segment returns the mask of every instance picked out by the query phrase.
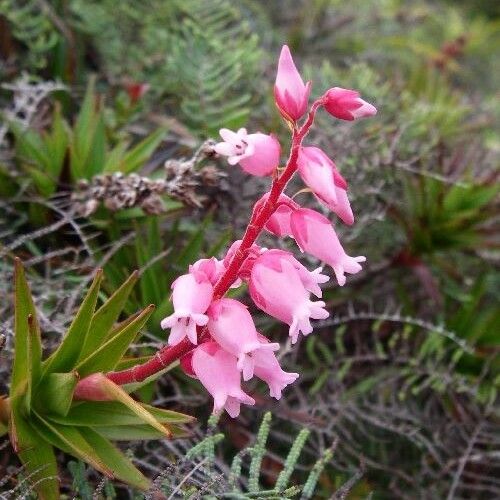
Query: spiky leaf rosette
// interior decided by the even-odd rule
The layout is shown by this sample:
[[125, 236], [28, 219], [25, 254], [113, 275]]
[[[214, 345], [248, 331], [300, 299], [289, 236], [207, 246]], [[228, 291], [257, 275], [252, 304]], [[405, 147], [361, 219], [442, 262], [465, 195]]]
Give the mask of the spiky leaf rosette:
[[[143, 490], [149, 488], [149, 481], [111, 441], [116, 440], [151, 439], [186, 435], [182, 425], [192, 421], [192, 417], [177, 412], [157, 408], [135, 401], [128, 392], [105, 377], [104, 373], [131, 363], [124, 355], [155, 308], [151, 305], [125, 321], [117, 323], [127, 298], [137, 279], [137, 273], [132, 274], [128, 280], [96, 310], [102, 271], [97, 272], [71, 324], [58, 347], [46, 360], [42, 360], [42, 348], [40, 330], [33, 301], [21, 261], [15, 260], [15, 352], [12, 370], [10, 393], [8, 397], [0, 398], [0, 435], [8, 432], [13, 447], [26, 468], [28, 476], [41, 499], [57, 499], [59, 495], [55, 449], [59, 449], [86, 462], [108, 477], [117, 479]], [[80, 377], [94, 376], [105, 401], [74, 400], [75, 389]]]

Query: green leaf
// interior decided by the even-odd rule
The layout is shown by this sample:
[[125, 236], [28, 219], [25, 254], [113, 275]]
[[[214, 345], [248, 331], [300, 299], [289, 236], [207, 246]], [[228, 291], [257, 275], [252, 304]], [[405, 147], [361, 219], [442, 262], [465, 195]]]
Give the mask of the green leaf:
[[[29, 286], [26, 280], [24, 270], [20, 259], [16, 258], [14, 278], [15, 284], [14, 300], [15, 312], [15, 323], [14, 327], [15, 337], [15, 351], [12, 372], [10, 393], [12, 398], [19, 397], [25, 387], [32, 385], [32, 379], [37, 381], [40, 375], [41, 347], [40, 332], [35, 309], [30, 291]], [[30, 339], [30, 330], [28, 319], [31, 315], [32, 321], [32, 331]]]
[[44, 373], [57, 372], [63, 372], [72, 370], [79, 357], [83, 345], [87, 336], [96, 304], [102, 277], [102, 270], [98, 269], [92, 283], [72, 323], [57, 350], [48, 358], [44, 364]]
[[[135, 426], [143, 423], [143, 420], [133, 411], [129, 407], [118, 401], [81, 401], [73, 404], [68, 413], [64, 417], [60, 416], [50, 417], [55, 421], [63, 424], [70, 425], [95, 427], [102, 426]], [[158, 422], [166, 424], [180, 424], [193, 422], [195, 419], [188, 415], [139, 403], [142, 407], [150, 413]]]
[[8, 425], [10, 418], [11, 411], [10, 408], [10, 402], [8, 398], [0, 396], [0, 437], [4, 435], [8, 432]]
[[80, 360], [92, 353], [107, 339], [111, 329], [117, 320], [124, 307], [128, 297], [138, 278], [138, 273], [136, 270], [93, 315], [90, 326], [88, 335], [86, 336], [84, 345], [80, 354]]
[[149, 135], [124, 156], [121, 168], [122, 172], [127, 173], [133, 172], [143, 165], [150, 157], [162, 141], [168, 129], [160, 128]]
[[126, 483], [136, 487], [142, 490], [147, 490], [150, 486], [150, 482], [132, 463], [129, 459], [106, 439], [91, 428], [85, 428], [84, 433], [87, 441], [97, 455], [99, 456], [101, 460], [112, 473], [114, 477]]
[[96, 453], [91, 445], [90, 446], [82, 434], [77, 428], [56, 424], [52, 422], [47, 418], [42, 417], [37, 413], [33, 413], [33, 420], [37, 425], [37, 429], [44, 438], [54, 446], [83, 460], [101, 472], [109, 477], [113, 477], [112, 472]]
[[129, 323], [125, 324], [123, 328], [117, 331], [114, 336], [101, 345], [98, 349], [91, 353], [84, 359], [79, 362], [75, 368], [82, 377], [93, 373], [113, 370], [125, 353], [131, 343], [136, 337], [138, 333], [154, 310], [154, 305], [150, 305], [139, 313], [135, 319]]
[[110, 401], [117, 401], [122, 403], [144, 423], [148, 424], [162, 433], [169, 438], [170, 433], [167, 427], [162, 424], [149, 412], [147, 408], [136, 401], [131, 397], [118, 385], [114, 383], [103, 374], [95, 373], [92, 376], [96, 379], [96, 383], [99, 387], [100, 391], [107, 395]]
[[18, 403], [13, 403], [12, 408], [10, 427], [11, 440], [15, 450], [26, 469], [26, 474], [37, 493], [39, 498], [43, 500], [57, 500], [59, 497], [59, 489], [56, 460], [53, 448], [47, 441], [43, 439], [27, 420], [22, 416]]
[[74, 390], [79, 379], [76, 372], [68, 373], [50, 373], [44, 378], [43, 383], [37, 388], [37, 399], [38, 405], [37, 410], [43, 411], [43, 413], [54, 413], [58, 415], [66, 415], [71, 406]]
[[[147, 424], [137, 424], [139, 425], [117, 426], [100, 426], [96, 428], [97, 432], [103, 436], [113, 441], [151, 440], [160, 439], [165, 437], [164, 433], [161, 433]], [[189, 433], [184, 429], [175, 425], [173, 425], [168, 427], [171, 432], [171, 438], [181, 438], [188, 437]]]

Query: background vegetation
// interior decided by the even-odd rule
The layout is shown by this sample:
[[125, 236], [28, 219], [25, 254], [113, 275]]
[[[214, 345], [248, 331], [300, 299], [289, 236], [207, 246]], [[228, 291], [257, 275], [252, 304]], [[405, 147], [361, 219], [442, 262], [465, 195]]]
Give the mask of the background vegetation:
[[[124, 0], [0, 0], [0, 321], [0, 394], [7, 391], [11, 372], [13, 313], [11, 298], [14, 256], [22, 257], [31, 286], [47, 353], [60, 341], [97, 266], [105, 270], [99, 298], [101, 304], [137, 268], [141, 276], [124, 306], [124, 318], [151, 303], [158, 306], [131, 352], [145, 357], [165, 340], [158, 321], [168, 313], [170, 283], [196, 258], [223, 254], [227, 243], [241, 235], [251, 205], [266, 184], [247, 177], [206, 153], [206, 140], [216, 138], [219, 127], [244, 127], [284, 133], [271, 93], [280, 44], [288, 42], [302, 70], [314, 81], [313, 93], [335, 85], [357, 89], [380, 109], [376, 119], [360, 123], [334, 123], [322, 116], [311, 138], [334, 158], [350, 185], [357, 224], [342, 238], [350, 253], [367, 255], [369, 265], [342, 290], [333, 286], [325, 295], [333, 314], [293, 351], [283, 353], [282, 364], [302, 375], [278, 403], [256, 390], [257, 406], [245, 409], [240, 419], [207, 420], [211, 406], [201, 386], [175, 369], [135, 393], [142, 401], [197, 416], [199, 422], [188, 439], [125, 443], [137, 466], [170, 498], [448, 498], [487, 499], [500, 497], [498, 386], [499, 382], [498, 162], [499, 140], [499, 9], [497, 1], [379, 0], [284, 0], [280, 2], [212, 0]], [[131, 498], [137, 494], [63, 454], [59, 457], [61, 490], [70, 497]], [[26, 476], [4, 435], [0, 440], [0, 498], [31, 496]], [[268, 318], [258, 317], [259, 326], [285, 343], [286, 332]]]

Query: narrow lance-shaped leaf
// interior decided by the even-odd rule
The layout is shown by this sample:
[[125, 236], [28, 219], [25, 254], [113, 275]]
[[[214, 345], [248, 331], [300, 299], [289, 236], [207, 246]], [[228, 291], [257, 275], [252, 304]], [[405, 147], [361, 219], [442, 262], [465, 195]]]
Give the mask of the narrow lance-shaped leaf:
[[112, 472], [104, 463], [87, 442], [79, 430], [73, 427], [56, 424], [34, 412], [33, 419], [37, 425], [37, 429], [44, 438], [54, 446], [83, 460], [101, 472], [109, 477], [113, 477]]
[[81, 352], [79, 360], [83, 359], [96, 350], [108, 337], [109, 333], [114, 325], [123, 309], [132, 289], [137, 281], [138, 277], [138, 272], [134, 271], [131, 275], [93, 315], [91, 321], [88, 334], [85, 339], [85, 342]]
[[114, 477], [124, 482], [143, 490], [147, 490], [150, 486], [150, 482], [132, 463], [129, 459], [105, 438], [90, 428], [86, 428], [83, 432], [88, 443], [106, 466], [112, 473]]
[[[15, 312], [15, 323], [14, 327], [15, 337], [15, 350], [11, 381], [11, 388], [10, 393], [13, 398], [18, 397], [28, 383], [28, 377], [38, 380], [40, 373], [41, 347], [40, 332], [35, 310], [29, 286], [26, 280], [24, 270], [20, 259], [15, 258], [15, 294], [14, 298]], [[29, 329], [28, 318], [31, 314], [32, 320], [32, 328], [33, 332], [31, 340], [29, 338], [30, 334]], [[28, 384], [31, 386], [31, 379]]]
[[61, 343], [57, 349], [48, 359], [44, 364], [44, 373], [57, 372], [63, 372], [72, 370], [78, 358], [88, 333], [97, 300], [100, 285], [102, 278], [102, 269], [97, 270], [93, 281], [74, 319]]
[[154, 305], [150, 305], [143, 310], [133, 321], [127, 324], [112, 337], [86, 358], [79, 362], [74, 369], [83, 377], [93, 373], [102, 372], [113, 370], [123, 356], [138, 333], [154, 310]]

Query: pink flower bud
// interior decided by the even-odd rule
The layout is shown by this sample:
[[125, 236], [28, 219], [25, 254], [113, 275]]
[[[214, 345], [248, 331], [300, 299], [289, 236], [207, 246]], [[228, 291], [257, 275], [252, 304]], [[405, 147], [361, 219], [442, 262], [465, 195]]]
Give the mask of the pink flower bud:
[[240, 371], [237, 367], [237, 360], [235, 356], [227, 352], [223, 349], [215, 342], [206, 342], [197, 347], [194, 351], [191, 360], [191, 364], [192, 370], [196, 376], [214, 399], [213, 413], [218, 413], [224, 408], [232, 418], [239, 416], [241, 403], [250, 405], [254, 405], [255, 401], [241, 389]]
[[359, 97], [359, 92], [352, 90], [335, 87], [328, 90], [324, 96], [325, 101], [324, 104], [325, 109], [332, 115], [337, 118], [350, 121], [359, 118], [369, 117], [374, 115], [377, 113], [377, 109], [372, 105]]
[[[265, 229], [273, 234], [280, 237], [287, 236], [291, 236], [290, 217], [292, 211], [300, 207], [301, 206], [282, 193], [278, 199], [277, 208], [268, 220], [265, 226]], [[265, 193], [256, 203], [254, 209], [258, 211], [263, 207], [269, 196], [269, 193]]]
[[[269, 350], [259, 350], [252, 354], [255, 363], [254, 374], [269, 386], [271, 396], [279, 400], [281, 397], [281, 393], [284, 388], [295, 381], [300, 375], [296, 373], [290, 373], [283, 371], [274, 353]], [[260, 334], [259, 335], [259, 340], [264, 344], [270, 342], [267, 338]]]
[[316, 147], [301, 147], [298, 158], [298, 167], [299, 173], [304, 182], [313, 192], [318, 199], [341, 218], [345, 223], [351, 225], [354, 221], [354, 217], [347, 196], [347, 184], [338, 171], [335, 165], [322, 150]]
[[331, 266], [335, 273], [339, 285], [342, 286], [346, 283], [345, 273], [354, 274], [363, 269], [359, 263], [367, 259], [363, 256], [351, 257], [347, 255], [342, 247], [333, 227], [328, 219], [321, 214], [313, 210], [305, 208], [302, 208], [293, 212], [291, 219], [291, 223], [294, 237], [300, 249], [312, 255]]
[[311, 82], [304, 83], [294, 63], [288, 45], [282, 47], [278, 64], [278, 68], [274, 90], [275, 102], [280, 112], [285, 119], [293, 122], [301, 118], [305, 113], [307, 109], [309, 96], [311, 88]]
[[330, 314], [324, 309], [325, 303], [321, 301], [314, 302], [310, 300], [310, 293], [307, 288], [320, 288], [316, 285], [327, 280], [324, 275], [310, 273], [287, 252], [272, 250], [264, 253], [256, 260], [251, 273], [249, 291], [254, 302], [260, 309], [290, 326], [289, 333], [292, 338], [292, 343], [296, 342], [301, 331], [306, 336], [314, 330], [309, 319], [325, 319]]
[[246, 129], [240, 128], [236, 133], [228, 129], [221, 129], [220, 134], [224, 142], [221, 142], [215, 145], [214, 150], [219, 154], [228, 157], [228, 163], [231, 165], [238, 163], [247, 173], [258, 176], [264, 176], [272, 174], [279, 164], [280, 159], [281, 149], [279, 142], [273, 134], [269, 135], [261, 133], [247, 134]]
[[207, 313], [209, 317], [208, 329], [213, 339], [224, 349], [236, 357], [238, 361], [238, 369], [242, 371], [244, 380], [249, 380], [253, 375], [254, 363], [250, 354], [258, 350], [262, 349], [279, 350], [279, 344], [275, 343], [263, 344], [259, 342], [257, 332], [252, 318], [246, 307], [235, 299], [223, 298], [212, 303]]
[[168, 340], [169, 345], [175, 345], [180, 342], [187, 336], [193, 344], [197, 344], [197, 336], [196, 327], [206, 325], [208, 321], [208, 316], [204, 314], [207, 310], [212, 300], [213, 292], [213, 288], [204, 272], [193, 272], [188, 274], [183, 275], [176, 279], [172, 285], [173, 292], [172, 297], [174, 308], [174, 313], [161, 321], [161, 327], [164, 329], [171, 328], [171, 332]]

